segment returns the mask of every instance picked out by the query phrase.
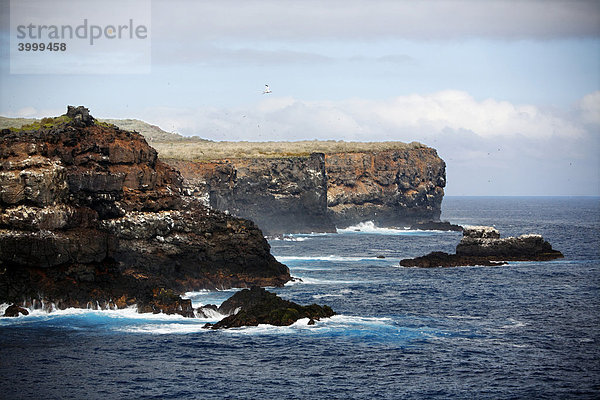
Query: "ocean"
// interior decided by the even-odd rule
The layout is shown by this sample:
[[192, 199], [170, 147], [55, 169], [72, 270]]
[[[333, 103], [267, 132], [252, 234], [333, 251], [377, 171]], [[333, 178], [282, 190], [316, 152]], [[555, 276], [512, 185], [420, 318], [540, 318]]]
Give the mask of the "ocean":
[[[137, 314], [135, 310], [101, 311], [71, 309], [49, 313], [38, 311], [14, 319], [0, 318], [0, 399], [431, 399], [600, 398], [600, 198], [566, 197], [445, 197], [442, 219], [461, 225], [492, 225], [499, 229], [503, 237], [539, 232], [566, 258], [547, 262], [512, 262], [505, 266], [416, 269], [399, 267], [400, 259], [423, 255], [435, 250], [453, 252], [462, 235], [456, 232], [395, 230], [378, 228], [367, 222], [334, 234], [292, 235], [270, 241], [273, 254], [290, 268], [292, 275], [302, 280], [273, 290], [284, 298], [303, 304], [329, 304], [338, 314], [309, 327], [304, 319], [289, 327], [262, 326], [218, 331], [202, 329], [204, 323], [219, 320], [218, 314], [206, 319], [188, 319], [178, 316]], [[196, 305], [221, 303], [237, 290], [187, 293]]]

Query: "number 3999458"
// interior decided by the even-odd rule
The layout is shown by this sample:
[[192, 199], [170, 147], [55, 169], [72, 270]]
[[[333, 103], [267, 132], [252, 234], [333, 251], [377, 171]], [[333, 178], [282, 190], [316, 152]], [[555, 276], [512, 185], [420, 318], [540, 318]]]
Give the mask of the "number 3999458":
[[34, 42], [32, 43], [24, 43], [20, 42], [17, 47], [19, 51], [62, 51], [62, 52], [66, 51], [67, 47], [66, 43], [55, 42], [41, 43]]

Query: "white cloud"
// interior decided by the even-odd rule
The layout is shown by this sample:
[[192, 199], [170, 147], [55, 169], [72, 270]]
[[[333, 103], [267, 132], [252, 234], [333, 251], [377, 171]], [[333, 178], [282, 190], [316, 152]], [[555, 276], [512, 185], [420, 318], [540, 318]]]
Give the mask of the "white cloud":
[[579, 104], [581, 115], [583, 122], [591, 124], [600, 125], [600, 91], [596, 91], [583, 97]]
[[[448, 90], [425, 95], [416, 94], [381, 100], [350, 99], [341, 101], [305, 101], [289, 97], [269, 97], [255, 105], [237, 109], [204, 108], [183, 110], [155, 109], [149, 111], [147, 117], [155, 123], [168, 129], [218, 140], [295, 140], [319, 138], [323, 139], [380, 140], [411, 140], [462, 131], [470, 132], [482, 138], [492, 138], [520, 136], [537, 139], [552, 137], [579, 137], [586, 131], [581, 123], [531, 105], [516, 105], [509, 102], [490, 99], [479, 101], [463, 91]], [[600, 99], [600, 94], [591, 94], [582, 100], [581, 105], [586, 121], [598, 118], [596, 105]]]

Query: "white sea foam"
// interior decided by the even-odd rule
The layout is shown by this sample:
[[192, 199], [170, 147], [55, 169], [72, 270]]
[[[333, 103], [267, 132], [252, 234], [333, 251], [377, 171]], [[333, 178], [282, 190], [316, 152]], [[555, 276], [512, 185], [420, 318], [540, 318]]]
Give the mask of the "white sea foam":
[[122, 309], [112, 310], [98, 310], [78, 308], [68, 308], [63, 310], [55, 309], [50, 312], [42, 309], [27, 309], [30, 315], [24, 316], [22, 315], [17, 318], [10, 318], [0, 319], [1, 322], [14, 321], [20, 319], [58, 319], [68, 317], [81, 316], [100, 317], [110, 319], [151, 320], [156, 321], [190, 320], [178, 314], [166, 314], [160, 313], [156, 314], [150, 313], [138, 313], [136, 305]]
[[362, 332], [369, 332], [376, 331], [380, 329], [395, 329], [392, 318], [380, 317], [366, 317], [339, 315], [335, 315], [329, 318], [325, 318], [318, 321], [313, 325], [308, 325], [309, 319], [307, 318], [301, 319], [289, 326], [260, 325], [252, 327], [245, 327], [223, 330], [222, 333], [230, 335], [286, 335], [299, 333], [306, 334], [327, 334], [333, 331], [343, 332], [347, 333], [351, 330]]
[[230, 288], [232, 289], [218, 290], [207, 290], [193, 291], [184, 293], [183, 298], [192, 300], [192, 306], [195, 308], [205, 305], [210, 304], [214, 304], [218, 306], [230, 297], [236, 292], [242, 290], [242, 288]]
[[[227, 315], [222, 314], [215, 310], [208, 308], [202, 310], [203, 314], [210, 320], [219, 320], [227, 316]], [[199, 317], [197, 313], [195, 313], [196, 317]]]
[[293, 261], [321, 261], [344, 262], [371, 261], [385, 261], [385, 258], [379, 258], [375, 256], [341, 256], [337, 255], [317, 256], [279, 256], [275, 255], [275, 257], [278, 261], [283, 263]]
[[337, 231], [338, 234], [370, 234], [393, 235], [421, 235], [425, 236], [443, 232], [445, 231], [422, 230], [416, 230], [405, 227], [403, 229], [397, 228], [389, 228], [377, 227], [373, 221], [369, 221], [365, 222], [362, 222], [356, 225], [351, 226], [342, 229], [338, 228]]
[[184, 334], [204, 332], [209, 331], [203, 327], [207, 320], [194, 320], [199, 323], [185, 324], [178, 323], [162, 324], [147, 324], [116, 328], [115, 331], [120, 332], [148, 334], [154, 334], [158, 335], [163, 334]]
[[305, 241], [309, 238], [307, 237], [284, 237], [283, 239], [284, 241], [301, 242]]
[[299, 281], [291, 282], [287, 282], [285, 286], [291, 286], [295, 284], [311, 284], [322, 285], [343, 284], [353, 284], [364, 283], [367, 281], [347, 280], [336, 280], [318, 279], [310, 277], [300, 276], [295, 276], [301, 280]]

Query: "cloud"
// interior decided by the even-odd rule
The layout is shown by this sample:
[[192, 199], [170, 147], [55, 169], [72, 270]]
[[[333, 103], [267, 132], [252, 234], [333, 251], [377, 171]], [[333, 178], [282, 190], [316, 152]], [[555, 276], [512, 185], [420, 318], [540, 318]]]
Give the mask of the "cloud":
[[471, 132], [478, 137], [493, 138], [521, 136], [534, 139], [543, 139], [551, 137], [579, 137], [586, 132], [582, 122], [598, 121], [598, 106], [600, 97], [598, 93], [590, 94], [580, 101], [580, 106], [584, 121], [573, 120], [554, 112], [542, 110], [534, 105], [519, 105], [493, 99], [477, 100], [464, 91], [448, 90], [425, 95], [415, 94], [384, 100], [349, 99], [340, 101], [305, 101], [289, 97], [270, 97], [252, 106], [234, 109], [204, 108], [183, 110], [153, 109], [147, 115], [161, 126], [168, 126], [185, 134], [194, 134], [220, 140], [265, 140], [271, 134], [275, 139], [290, 140], [313, 139], [393, 140], [403, 138], [414, 140], [408, 136], [428, 137], [456, 132]]
[[411, 1], [381, 0], [376, 2], [365, 0], [334, 0], [325, 2], [314, 0], [287, 2], [271, 0], [246, 0], [213, 2], [167, 1], [153, 1], [153, 14], [162, 16], [153, 26], [155, 36], [174, 36], [182, 39], [182, 32], [193, 40], [224, 37], [265, 40], [311, 40], [315, 38], [337, 39], [341, 38], [370, 39], [374, 37], [417, 39], [450, 39], [478, 37], [504, 39], [549, 39], [567, 37], [598, 37], [600, 33], [600, 3], [594, 0], [586, 1], [547, 0], [527, 1], [498, 0], [490, 1], [455, 0], [441, 1]]
[[584, 123], [592, 124], [596, 125], [600, 125], [600, 90], [595, 92], [587, 95], [579, 102], [579, 108], [581, 113], [581, 117]]

